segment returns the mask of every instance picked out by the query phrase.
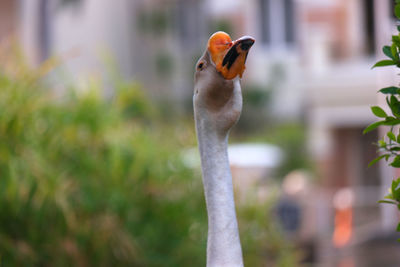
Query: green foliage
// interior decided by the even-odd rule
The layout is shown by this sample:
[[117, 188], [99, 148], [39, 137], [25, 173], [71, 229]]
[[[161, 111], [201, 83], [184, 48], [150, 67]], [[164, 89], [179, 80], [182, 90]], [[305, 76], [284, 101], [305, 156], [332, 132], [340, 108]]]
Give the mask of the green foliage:
[[394, 11], [397, 18], [400, 18], [400, 6], [397, 2], [395, 8], [395, 10]]
[[385, 118], [388, 117], [388, 116], [384, 110], [377, 106], [373, 106], [372, 108], [371, 106], [371, 109], [374, 115], [381, 118]]
[[[400, 178], [398, 178], [394, 180], [393, 179], [391, 187], [389, 190], [389, 194], [385, 195], [384, 200], [377, 201], [380, 203], [384, 203], [393, 204], [399, 207], [400, 207], [400, 190], [399, 186], [400, 182]], [[399, 229], [398, 231], [400, 232]]]
[[382, 50], [385, 55], [393, 59], [394, 60], [395, 60], [393, 55], [392, 52], [391, 47], [389, 46], [384, 46]]
[[376, 129], [378, 127], [381, 125], [383, 125], [384, 121], [377, 121], [379, 122], [375, 122], [366, 127], [363, 132], [364, 134]]
[[400, 91], [400, 88], [393, 86], [389, 87], [387, 87], [383, 88], [378, 91], [379, 92], [383, 94], [398, 94], [400, 93], [399, 89]]
[[[188, 129], [177, 122], [166, 127], [157, 116], [156, 108], [147, 100], [138, 84], [118, 81], [114, 83], [115, 95], [108, 99], [103, 98], [101, 85], [93, 83], [90, 87], [72, 90], [63, 96], [57, 95], [43, 83], [43, 75], [55, 65], [46, 63], [37, 70], [26, 69], [14, 59], [11, 63], [5, 60], [0, 69], [0, 266], [205, 266], [207, 227], [207, 218], [202, 185], [200, 175], [183, 165], [180, 152], [184, 145], [193, 145], [195, 139], [187, 132], [193, 132], [193, 125]], [[261, 266], [268, 262], [278, 262], [293, 259], [293, 251], [275, 228], [273, 220], [265, 220], [269, 210], [266, 205], [255, 205], [238, 207], [244, 251], [249, 252], [245, 257], [250, 266]], [[273, 247], [282, 247], [282, 251], [262, 250], [268, 244]]]
[[375, 64], [372, 67], [372, 68], [379, 67], [387, 66], [396, 65], [396, 62], [393, 60], [383, 60], [379, 61]]
[[[372, 113], [379, 118], [384, 119], [371, 124], [364, 130], [364, 134], [376, 129], [381, 125], [390, 126], [390, 129], [382, 139], [378, 141], [377, 145], [381, 155], [370, 162], [369, 166], [371, 166], [379, 161], [383, 159], [391, 166], [395, 168], [400, 168], [400, 130], [396, 136], [394, 130], [396, 126], [400, 125], [400, 103], [399, 98], [400, 92], [400, 88], [396, 86], [391, 86], [380, 89], [379, 92], [386, 95], [386, 103], [391, 112], [389, 115], [381, 108], [377, 106], [371, 107]], [[391, 46], [383, 46], [383, 52], [389, 59], [378, 61], [372, 68], [377, 67], [381, 67], [394, 65], [400, 68], [400, 61], [399, 57], [400, 45], [400, 27], [397, 27], [399, 33], [392, 36], [392, 42]], [[400, 182], [400, 178], [392, 181], [392, 183], [389, 194], [385, 196], [383, 200], [377, 201], [380, 203], [395, 204], [400, 211], [400, 190], [399, 186]], [[395, 16], [400, 20], [400, 1], [396, 0], [394, 11]], [[400, 222], [396, 230], [400, 233]]]
[[[275, 203], [268, 201], [260, 204], [259, 200], [255, 199], [248, 199], [246, 205], [238, 205], [238, 214], [241, 236], [241, 240], [243, 249], [244, 263], [245, 266], [272, 266], [277, 267], [298, 266], [297, 261], [300, 255], [296, 255], [293, 247], [284, 239], [284, 235], [279, 225], [275, 222], [271, 212], [260, 212], [260, 208], [269, 211]], [[243, 225], [241, 218], [246, 218], [247, 221], [252, 223], [244, 223]], [[268, 240], [268, 242], [264, 242], [264, 240]]]
[[18, 73], [6, 75], [1, 71], [0, 81], [0, 252], [4, 266], [168, 266], [204, 265], [206, 218], [200, 179], [193, 180], [193, 173], [181, 164], [178, 150], [163, 142], [156, 125], [148, 124], [150, 117], [148, 101], [144, 98], [136, 84], [117, 87], [114, 98], [106, 100], [100, 95], [101, 88], [96, 85], [79, 91], [72, 91], [60, 101], [41, 83], [41, 78], [19, 69]]

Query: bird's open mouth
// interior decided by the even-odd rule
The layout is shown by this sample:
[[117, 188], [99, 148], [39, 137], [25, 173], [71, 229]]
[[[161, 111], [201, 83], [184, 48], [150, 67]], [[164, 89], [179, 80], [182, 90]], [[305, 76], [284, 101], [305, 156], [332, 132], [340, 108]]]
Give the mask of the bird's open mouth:
[[222, 67], [225, 67], [229, 70], [233, 65], [240, 55], [244, 55], [244, 65], [247, 58], [248, 52], [251, 47], [254, 43], [255, 41], [253, 38], [245, 36], [235, 41], [224, 57], [222, 63]]
[[231, 39], [229, 35], [223, 32], [217, 32], [210, 37], [209, 42], [209, 46], [208, 48], [211, 54], [211, 56], [216, 66], [217, 71], [221, 73], [225, 79], [229, 80], [235, 78], [238, 74], [241, 78], [245, 69], [245, 64], [247, 57], [249, 51], [255, 41], [255, 39], [249, 36], [244, 36], [235, 41], [231, 41]]

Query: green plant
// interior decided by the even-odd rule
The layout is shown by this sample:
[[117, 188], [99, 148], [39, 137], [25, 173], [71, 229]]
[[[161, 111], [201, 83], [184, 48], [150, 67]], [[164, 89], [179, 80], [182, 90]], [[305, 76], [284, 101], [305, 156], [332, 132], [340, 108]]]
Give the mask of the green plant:
[[38, 71], [18, 67], [10, 71], [2, 70], [0, 76], [0, 253], [4, 266], [185, 266], [194, 262], [204, 266], [203, 254], [205, 249], [205, 240], [202, 235], [206, 228], [206, 217], [203, 201], [200, 179], [195, 180], [193, 172], [182, 164], [178, 148], [174, 143], [174, 138], [168, 137], [169, 142], [163, 142], [162, 131], [149, 111], [150, 102], [141, 94], [142, 89], [136, 84], [123, 83], [115, 84], [116, 95], [109, 99], [102, 97], [102, 86], [96, 82], [87, 88], [70, 91], [60, 99], [47, 87]]
[[[101, 83], [94, 82], [88, 87], [71, 89], [62, 95], [56, 94], [45, 81], [44, 76], [50, 70], [54, 71], [54, 61], [50, 60], [37, 69], [30, 69], [25, 66], [20, 55], [15, 56], [9, 51], [2, 53], [0, 48], [1, 65], [0, 70], [0, 266], [205, 266], [207, 220], [200, 174], [183, 164], [181, 150], [185, 147], [194, 145], [194, 127], [177, 122], [165, 122], [158, 115], [159, 107], [147, 100], [139, 83], [116, 80], [111, 83], [115, 93], [111, 98], [103, 98], [104, 89]], [[252, 252], [244, 257], [253, 266], [262, 266], [267, 261], [282, 262], [293, 254], [280, 234], [275, 231], [273, 220], [266, 220], [268, 212], [266, 205], [258, 204], [238, 208], [242, 228], [243, 250]], [[278, 253], [274, 250], [262, 251], [266, 243], [275, 248], [280, 246], [287, 248]]]
[[[378, 106], [372, 106], [371, 109], [372, 113], [380, 119], [380, 120], [371, 124], [364, 130], [364, 134], [374, 130], [380, 126], [387, 126], [391, 129], [386, 133], [382, 139], [378, 141], [377, 145], [381, 155], [370, 162], [369, 167], [384, 158], [391, 167], [400, 168], [400, 132], [396, 126], [400, 125], [400, 103], [399, 99], [400, 93], [400, 87], [396, 86], [391, 86], [380, 89], [379, 92], [386, 95], [386, 103], [390, 110], [391, 114], [388, 114], [385, 110]], [[392, 45], [383, 47], [383, 53], [389, 58], [378, 62], [371, 68], [389, 66], [395, 66], [400, 69], [400, 26], [397, 26], [398, 34], [392, 36]], [[389, 190], [389, 194], [385, 196], [383, 200], [377, 202], [382, 203], [395, 204], [400, 211], [400, 177], [392, 181], [391, 187]], [[394, 11], [396, 17], [400, 20], [400, 0], [396, 0]], [[400, 222], [397, 227], [397, 231], [400, 232]]]
[[[251, 197], [246, 200], [246, 205], [240, 204], [238, 206], [238, 214], [243, 252], [245, 266], [267, 266], [282, 267], [299, 266], [298, 263], [301, 255], [295, 251], [293, 244], [289, 243], [284, 237], [285, 235], [279, 223], [274, 220], [274, 216], [271, 211], [276, 204], [276, 199], [272, 198], [262, 203], [255, 197]], [[260, 212], [260, 208], [264, 210], [266, 212]], [[263, 265], [259, 263], [263, 261]], [[268, 242], [263, 241], [268, 239]]]

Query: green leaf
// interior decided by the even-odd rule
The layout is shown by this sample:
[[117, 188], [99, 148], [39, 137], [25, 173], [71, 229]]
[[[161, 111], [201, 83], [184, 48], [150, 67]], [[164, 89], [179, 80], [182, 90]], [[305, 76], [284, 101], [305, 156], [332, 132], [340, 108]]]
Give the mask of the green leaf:
[[400, 132], [397, 136], [397, 138], [396, 142], [399, 143], [400, 143]]
[[400, 40], [399, 36], [397, 36], [393, 35], [392, 37], [392, 41], [395, 45], [399, 47], [400, 45]]
[[[400, 157], [398, 156], [396, 156], [392, 162], [391, 164], [390, 162], [390, 166], [397, 168], [400, 168]], [[392, 184], [392, 193], [395, 199], [397, 199], [397, 198], [394, 191], [393, 190], [393, 182]]]
[[391, 105], [395, 105], [399, 103], [399, 102], [396, 96], [392, 95], [391, 94], [390, 101]]
[[384, 119], [383, 125], [391, 126], [395, 125], [400, 124], [400, 119], [397, 119], [393, 117], [386, 117], [385, 121]]
[[379, 140], [378, 143], [379, 147], [384, 148], [387, 146], [386, 142], [383, 140]]
[[400, 119], [396, 119], [394, 120], [390, 120], [384, 121], [383, 125], [390, 126], [392, 126], [400, 124]]
[[384, 198], [392, 200], [396, 200], [392, 197], [394, 196], [390, 193], [391, 194], [386, 195]]
[[399, 117], [400, 117], [400, 103], [395, 95], [391, 95], [390, 97], [390, 101], [388, 101], [388, 104], [394, 116]]
[[400, 33], [400, 26], [397, 26], [397, 29]]
[[394, 132], [389, 131], [387, 134], [388, 138], [393, 141], [396, 141], [396, 138], [394, 134], [392, 133]]
[[374, 66], [373, 64], [372, 69], [376, 67], [381, 67], [393, 65], [397, 65], [395, 64], [397, 63], [392, 60], [380, 60], [382, 61], [378, 61]]
[[[399, 177], [398, 179], [392, 181], [391, 189], [392, 193], [394, 199], [398, 201], [400, 200], [400, 189], [398, 188], [400, 181]], [[399, 159], [400, 157], [398, 156], [397, 155], [395, 159]]]
[[382, 49], [382, 50], [385, 55], [393, 60], [395, 60], [394, 56], [392, 54], [391, 47], [389, 46], [384, 46]]
[[399, 94], [400, 90], [399, 90], [400, 88], [393, 86], [389, 87], [386, 87], [379, 90], [378, 92], [380, 92], [384, 94]]
[[392, 202], [394, 201], [383, 200], [379, 200], [378, 203], [383, 203], [392, 204], [396, 205], [398, 203]]
[[381, 118], [385, 118], [388, 117], [388, 116], [384, 110], [378, 106], [372, 106], [371, 109], [374, 115]]
[[396, 231], [399, 232], [400, 232], [400, 222], [397, 226]]
[[393, 43], [391, 46], [391, 53], [393, 56], [395, 61], [399, 61], [399, 56], [397, 51], [398, 51], [396, 44]]
[[400, 19], [400, 5], [398, 4], [397, 3], [394, 9], [394, 13], [397, 18]]
[[365, 134], [373, 130], [374, 130], [381, 125], [382, 125], [386, 122], [384, 121], [377, 121], [379, 122], [375, 122], [371, 124], [364, 129], [363, 134]]
[[368, 164], [368, 168], [372, 166], [373, 165], [386, 156], [386, 154], [384, 155], [382, 155], [374, 159]]

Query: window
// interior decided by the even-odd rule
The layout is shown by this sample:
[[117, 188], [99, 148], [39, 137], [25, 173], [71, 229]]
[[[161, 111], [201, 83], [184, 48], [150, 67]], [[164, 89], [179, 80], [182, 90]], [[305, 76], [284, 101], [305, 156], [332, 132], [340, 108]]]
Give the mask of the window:
[[260, 13], [261, 19], [260, 23], [261, 29], [261, 37], [262, 43], [267, 44], [269, 44], [271, 41], [271, 36], [269, 24], [270, 18], [269, 20], [270, 8], [270, 0], [260, 0], [260, 7], [261, 15]]
[[40, 62], [41, 62], [47, 59], [49, 55], [50, 49], [50, 26], [49, 1], [47, 0], [42, 0], [39, 2], [38, 9], [38, 31], [39, 41], [38, 45], [39, 51], [39, 56]]
[[374, 9], [374, 0], [364, 0], [364, 28], [366, 45], [365, 49], [367, 54], [371, 55], [375, 53], [375, 30]]
[[294, 43], [294, 33], [295, 35], [294, 28], [294, 5], [293, 0], [284, 0], [284, 6], [285, 32], [285, 40], [286, 42], [291, 44]]
[[284, 47], [293, 45], [295, 42], [295, 30], [294, 26], [295, 20], [295, 6], [293, 0], [259, 0], [260, 8], [260, 22], [261, 40], [264, 45], [271, 47]]
[[199, 39], [201, 35], [201, 30], [203, 15], [201, 11], [201, 5], [200, 1], [180, 0], [177, 5], [177, 17], [176, 15], [178, 32], [181, 42], [188, 47], [195, 46], [199, 43]]

